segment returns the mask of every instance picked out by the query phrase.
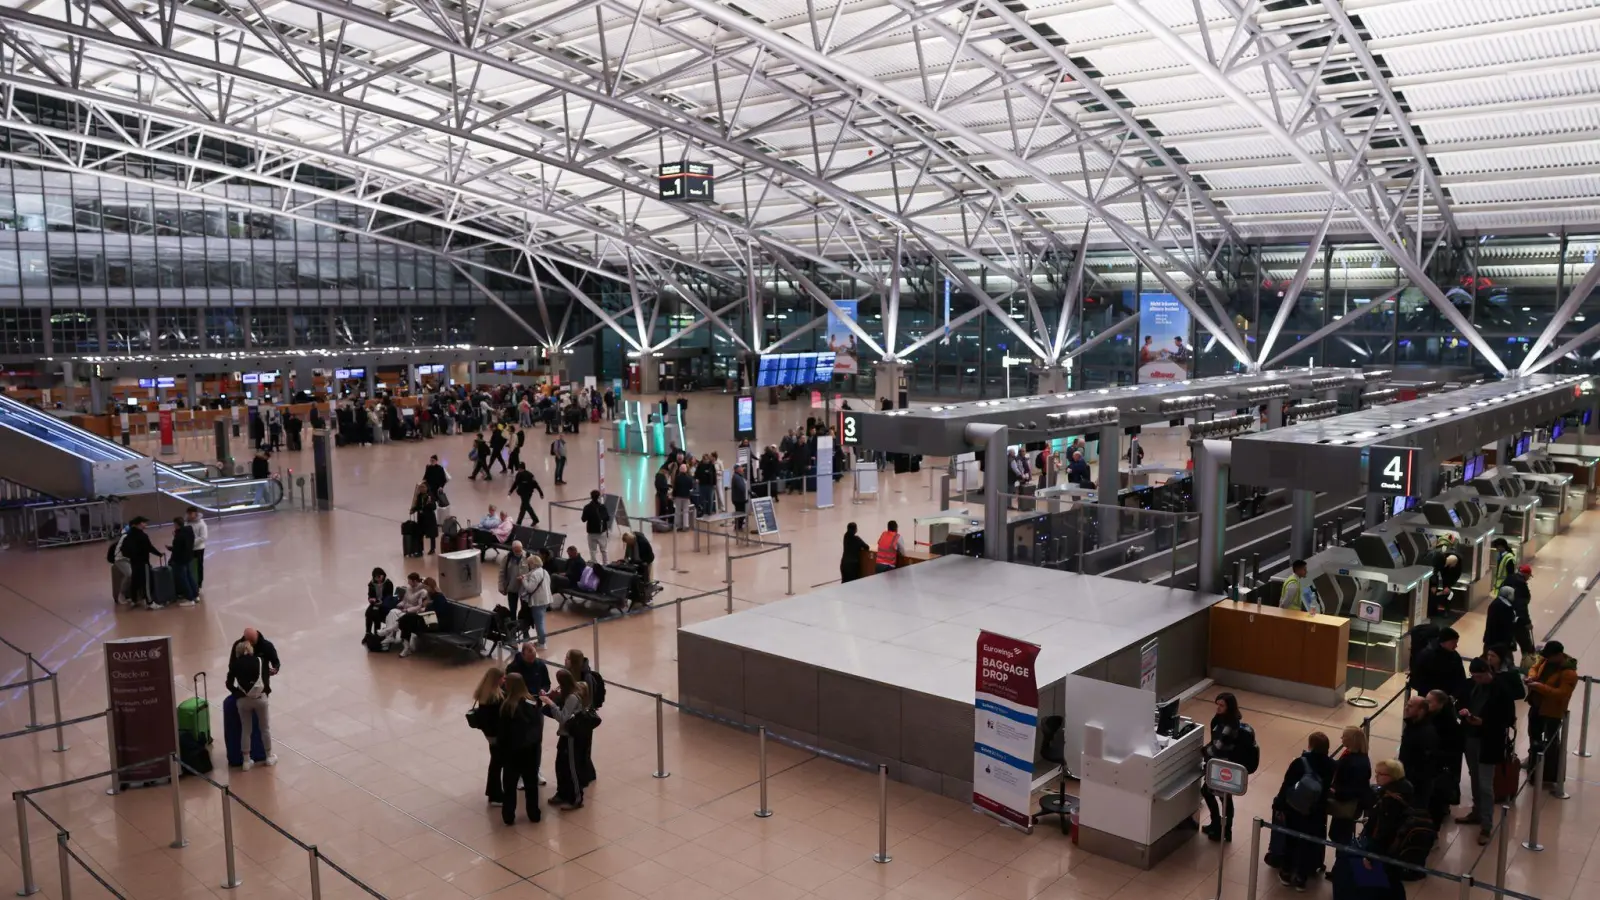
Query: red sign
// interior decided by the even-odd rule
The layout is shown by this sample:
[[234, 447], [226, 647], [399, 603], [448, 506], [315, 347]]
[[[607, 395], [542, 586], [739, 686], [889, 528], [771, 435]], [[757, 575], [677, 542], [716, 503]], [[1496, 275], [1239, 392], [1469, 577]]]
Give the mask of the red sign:
[[163, 404], [159, 410], [159, 424], [160, 446], [165, 449], [171, 449], [174, 445], [174, 412], [170, 405]]
[[130, 638], [104, 642], [107, 685], [113, 743], [111, 761], [114, 768], [155, 759], [153, 763], [121, 772], [113, 778], [120, 787], [143, 785], [167, 779], [171, 775], [167, 756], [177, 751], [177, 728], [170, 637]]
[[1038, 645], [983, 630], [979, 635], [976, 691], [979, 695], [988, 694], [1021, 706], [1038, 708], [1038, 695], [1035, 662], [1040, 649]]

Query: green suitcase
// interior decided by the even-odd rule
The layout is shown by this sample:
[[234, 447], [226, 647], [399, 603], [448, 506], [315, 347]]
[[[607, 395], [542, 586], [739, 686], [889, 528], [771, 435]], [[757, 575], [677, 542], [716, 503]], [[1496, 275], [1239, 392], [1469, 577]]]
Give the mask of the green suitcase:
[[181, 702], [177, 710], [177, 722], [180, 735], [188, 735], [193, 738], [202, 746], [209, 744], [211, 740], [210, 714], [205, 673], [201, 672], [194, 676], [193, 696]]

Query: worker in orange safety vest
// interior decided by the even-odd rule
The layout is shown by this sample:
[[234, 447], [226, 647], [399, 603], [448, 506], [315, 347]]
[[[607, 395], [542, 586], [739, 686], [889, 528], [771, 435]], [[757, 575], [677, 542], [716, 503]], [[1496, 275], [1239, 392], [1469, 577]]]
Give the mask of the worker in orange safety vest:
[[879, 536], [875, 557], [876, 571], [880, 573], [892, 570], [896, 567], [900, 556], [904, 553], [904, 545], [898, 530], [898, 523], [894, 520], [890, 520], [887, 524], [887, 529]]

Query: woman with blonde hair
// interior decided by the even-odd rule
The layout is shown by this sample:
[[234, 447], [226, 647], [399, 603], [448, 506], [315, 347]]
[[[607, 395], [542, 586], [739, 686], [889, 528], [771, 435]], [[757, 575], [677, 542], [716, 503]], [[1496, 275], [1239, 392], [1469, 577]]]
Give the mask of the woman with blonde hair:
[[541, 648], [546, 647], [546, 612], [552, 601], [550, 574], [544, 567], [544, 559], [541, 553], [533, 552], [526, 555], [523, 571], [518, 581], [518, 588], [523, 604], [523, 610], [535, 631], [537, 644]]
[[[586, 709], [592, 712], [604, 703], [603, 679], [591, 667], [586, 656], [581, 649], [571, 648], [564, 658], [564, 668], [571, 673], [576, 684], [583, 686]], [[597, 778], [592, 759], [594, 729], [579, 729], [573, 736], [573, 747], [577, 772], [577, 781], [580, 788], [585, 788]], [[592, 720], [598, 724], [598, 716], [594, 716]]]
[[501, 797], [503, 822], [507, 825], [515, 824], [518, 782], [525, 793], [527, 815], [531, 822], [540, 822], [541, 816], [538, 794], [538, 774], [542, 741], [543, 719], [524, 679], [519, 674], [510, 674], [505, 677], [504, 694], [499, 709], [499, 737], [502, 765]]
[[490, 806], [500, 805], [502, 801], [502, 775], [503, 761], [498, 743], [500, 719], [499, 713], [504, 697], [505, 672], [497, 665], [491, 665], [486, 669], [473, 693], [473, 707], [466, 716], [469, 725], [484, 734], [489, 748], [489, 756], [485, 792]]
[[1328, 839], [1339, 844], [1349, 844], [1355, 836], [1356, 822], [1365, 810], [1370, 793], [1369, 785], [1372, 770], [1366, 734], [1359, 726], [1347, 726], [1342, 731], [1340, 741], [1342, 752], [1335, 762], [1329, 793], [1328, 808], [1330, 819]]

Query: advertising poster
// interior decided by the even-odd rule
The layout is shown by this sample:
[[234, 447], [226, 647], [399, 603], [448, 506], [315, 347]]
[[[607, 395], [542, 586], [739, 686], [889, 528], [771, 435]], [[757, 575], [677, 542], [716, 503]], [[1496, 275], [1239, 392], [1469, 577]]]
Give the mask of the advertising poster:
[[[828, 316], [827, 333], [828, 350], [836, 354], [833, 373], [837, 375], [854, 375], [860, 372], [859, 361], [858, 338], [840, 317], [830, 312]], [[859, 300], [839, 300], [835, 302], [840, 311], [852, 321], [857, 321], [859, 304]]]
[[153, 763], [121, 772], [115, 777], [118, 787], [137, 786], [165, 780], [171, 775], [167, 756], [177, 751], [176, 707], [169, 636], [120, 639], [104, 643], [107, 684], [113, 740], [111, 766], [117, 768], [154, 759]]
[[1165, 293], [1141, 293], [1138, 306], [1140, 314], [1136, 380], [1141, 383], [1185, 380], [1190, 377], [1193, 355], [1188, 342], [1190, 327], [1190, 313], [1175, 296]]
[[834, 474], [833, 463], [834, 459], [833, 446], [833, 438], [825, 436], [816, 438], [816, 497], [815, 504], [817, 509], [830, 508], [834, 505], [833, 498]]
[[974, 807], [1018, 828], [1031, 829], [1031, 790], [1038, 718], [1038, 690], [1035, 664], [1040, 646], [982, 630], [977, 643], [973, 801]]
[[97, 496], [126, 496], [151, 493], [157, 490], [154, 459], [143, 457], [138, 459], [100, 462], [92, 463], [91, 476], [93, 488]]

